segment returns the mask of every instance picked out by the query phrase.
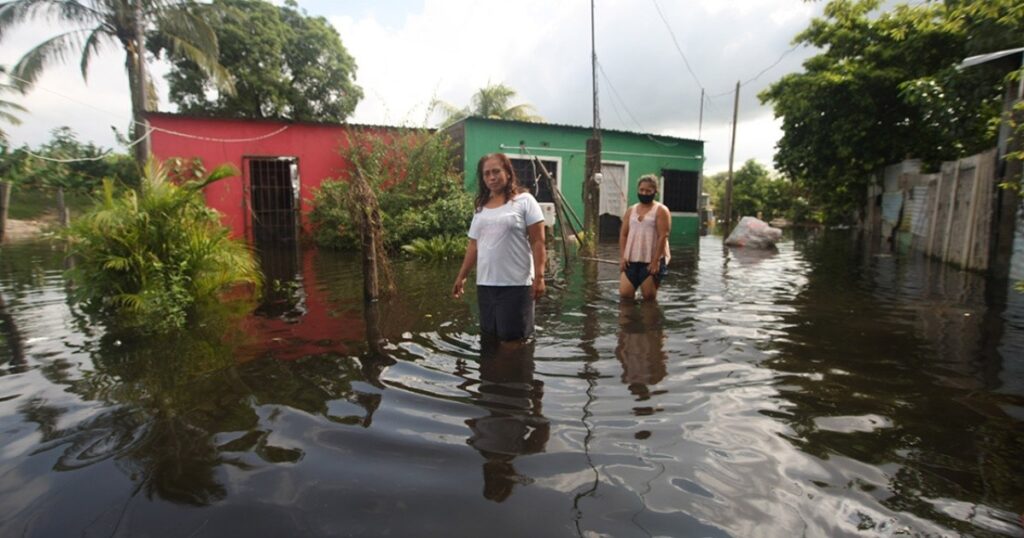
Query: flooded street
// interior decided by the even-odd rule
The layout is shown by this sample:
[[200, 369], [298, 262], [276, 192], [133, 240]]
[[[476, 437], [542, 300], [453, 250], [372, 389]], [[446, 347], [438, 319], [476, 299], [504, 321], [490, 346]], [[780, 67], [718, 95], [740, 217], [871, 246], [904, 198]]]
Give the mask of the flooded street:
[[[264, 253], [269, 288], [263, 306], [242, 321], [211, 321], [171, 340], [124, 341], [107, 335], [69, 300], [62, 249], [46, 244], [4, 245], [0, 253], [0, 536], [280, 536], [293, 535], [490, 536], [762, 536], [925, 535], [1024, 536], [1024, 296], [988, 285], [982, 277], [920, 258], [867, 253], [848, 232], [805, 232], [781, 242], [777, 253], [723, 249], [720, 237], [703, 237], [699, 245], [677, 246], [657, 304], [619, 305], [617, 265], [578, 261], [537, 306], [537, 341], [516, 349], [480, 349], [473, 285], [461, 302], [447, 296], [460, 263], [398, 262], [395, 267], [399, 295], [368, 314], [362, 311], [360, 261], [353, 255], [311, 251]], [[603, 245], [600, 258], [616, 260], [617, 248]]]

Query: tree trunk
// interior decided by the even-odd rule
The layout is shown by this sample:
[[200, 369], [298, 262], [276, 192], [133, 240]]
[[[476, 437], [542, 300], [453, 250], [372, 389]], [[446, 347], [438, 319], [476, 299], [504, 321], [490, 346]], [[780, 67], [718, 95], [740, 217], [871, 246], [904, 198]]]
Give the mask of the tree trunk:
[[373, 211], [365, 210], [362, 212], [363, 218], [360, 227], [362, 238], [362, 253], [363, 257], [362, 261], [364, 290], [364, 302], [369, 303], [377, 300], [379, 296], [379, 285], [376, 247], [374, 237], [373, 219], [371, 213]]
[[57, 207], [59, 223], [62, 228], [68, 226], [69, 222], [69, 212], [65, 202], [64, 189], [63, 187], [58, 187], [57, 194]]
[[132, 141], [136, 143], [133, 149], [136, 162], [141, 171], [144, 167], [151, 152], [151, 145], [148, 133], [148, 122], [145, 116], [147, 105], [147, 79], [145, 61], [145, 44], [144, 23], [141, 0], [135, 0], [133, 11], [133, 33], [132, 40], [125, 44], [127, 54], [126, 63], [129, 79], [132, 107], [132, 116], [133, 122], [131, 132]]
[[599, 185], [595, 174], [601, 173], [601, 140], [595, 137], [587, 140], [586, 151], [585, 174], [583, 186], [584, 220], [585, 241], [581, 248], [581, 252], [586, 256], [595, 256], [599, 227]]

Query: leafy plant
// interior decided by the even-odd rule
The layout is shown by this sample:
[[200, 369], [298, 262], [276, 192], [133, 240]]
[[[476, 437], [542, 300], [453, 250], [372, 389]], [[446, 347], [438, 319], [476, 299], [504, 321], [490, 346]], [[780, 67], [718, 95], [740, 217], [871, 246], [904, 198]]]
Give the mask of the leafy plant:
[[357, 173], [362, 174], [376, 192], [381, 212], [385, 245], [392, 251], [419, 238], [425, 239], [440, 236], [455, 236], [466, 233], [473, 213], [472, 197], [463, 189], [449, 138], [445, 134], [414, 130], [385, 133], [355, 130], [351, 132], [341, 150], [342, 156], [352, 165], [341, 180], [326, 181], [315, 194], [314, 207], [310, 217], [314, 227], [314, 239], [321, 246], [355, 250], [360, 248], [358, 230], [351, 221], [350, 213], [346, 208], [349, 192], [348, 181]]
[[402, 250], [413, 257], [424, 260], [435, 261], [441, 260], [458, 259], [464, 256], [467, 246], [467, 238], [463, 236], [446, 236], [427, 238], [416, 238], [410, 244], [402, 245]]
[[251, 284], [254, 291], [258, 289], [262, 279], [256, 262], [246, 245], [230, 238], [217, 213], [205, 206], [201, 191], [206, 185], [238, 173], [229, 165], [222, 165], [200, 180], [187, 180], [179, 184], [170, 181], [163, 165], [150, 160], [143, 178], [141, 192], [130, 189], [115, 190], [113, 181], [104, 180], [102, 197], [94, 208], [72, 224], [68, 231], [74, 264], [70, 274], [76, 286], [75, 294], [90, 311], [111, 314], [115, 327], [142, 332], [165, 333], [183, 328], [198, 308], [218, 302], [225, 291], [238, 284]]

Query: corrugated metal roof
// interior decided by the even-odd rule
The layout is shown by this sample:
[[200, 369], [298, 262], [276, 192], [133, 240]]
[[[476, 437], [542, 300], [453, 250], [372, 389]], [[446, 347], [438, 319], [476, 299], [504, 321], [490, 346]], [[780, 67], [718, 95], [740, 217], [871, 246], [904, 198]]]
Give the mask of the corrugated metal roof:
[[[480, 121], [515, 124], [526, 126], [539, 126], [554, 127], [590, 131], [594, 129], [591, 127], [543, 122], [530, 122], [526, 121], [488, 118], [480, 116], [470, 116], [453, 123], [452, 126], [462, 123], [469, 119]], [[622, 134], [641, 137], [653, 137], [675, 141], [694, 142], [703, 144], [704, 140], [700, 140], [664, 135], [602, 128], [601, 133], [611, 133]]]
[[401, 126], [392, 126], [388, 125], [330, 122], [298, 121], [276, 118], [244, 118], [226, 115], [206, 115], [148, 111], [144, 115], [148, 116], [221, 121], [236, 121], [258, 123], [268, 123], [298, 125], [323, 126], [366, 128], [400, 130], [408, 130], [433, 132], [438, 129]]

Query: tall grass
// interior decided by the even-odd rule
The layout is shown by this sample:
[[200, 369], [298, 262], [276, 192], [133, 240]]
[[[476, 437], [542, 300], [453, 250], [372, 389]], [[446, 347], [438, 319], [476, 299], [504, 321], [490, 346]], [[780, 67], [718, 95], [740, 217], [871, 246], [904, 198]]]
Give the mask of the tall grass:
[[177, 184], [169, 180], [164, 166], [152, 160], [146, 168], [139, 192], [130, 189], [116, 190], [112, 181], [104, 181], [102, 196], [94, 207], [72, 224], [68, 231], [74, 264], [69, 273], [75, 285], [75, 295], [90, 310], [110, 315], [115, 327], [148, 333], [166, 333], [183, 328], [200, 307], [218, 303], [223, 293], [235, 285], [250, 284], [253, 291], [260, 289], [261, 275], [251, 251], [242, 243], [230, 238], [217, 213], [205, 206], [201, 189], [211, 183], [238, 173], [231, 165], [222, 165], [204, 177]]

